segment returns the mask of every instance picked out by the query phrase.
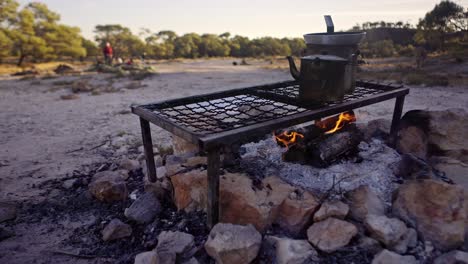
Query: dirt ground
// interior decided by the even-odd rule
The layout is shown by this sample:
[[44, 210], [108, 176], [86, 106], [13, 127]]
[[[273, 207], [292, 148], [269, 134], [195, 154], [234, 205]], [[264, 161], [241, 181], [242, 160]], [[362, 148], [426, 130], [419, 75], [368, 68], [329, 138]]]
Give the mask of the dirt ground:
[[[97, 221], [91, 212], [81, 211], [79, 219], [70, 219], [62, 218], [52, 222], [47, 208], [57, 209], [53, 202], [59, 200], [64, 191], [60, 187], [62, 180], [79, 173], [85, 168], [89, 172], [95, 169], [94, 164], [105, 163], [119, 155], [109, 151], [109, 145], [112, 140], [123, 135], [137, 139], [135, 146], [140, 145], [139, 119], [129, 112], [131, 104], [141, 104], [168, 99], [274, 82], [291, 79], [289, 72], [283, 67], [276, 68], [265, 61], [253, 61], [249, 66], [234, 66], [231, 59], [215, 59], [158, 63], [153, 65], [159, 74], [141, 82], [145, 86], [138, 89], [121, 89], [117, 92], [95, 95], [80, 92], [78, 100], [62, 100], [60, 96], [70, 94], [70, 85], [57, 85], [58, 81], [86, 79], [94, 85], [109, 85], [110, 74], [101, 74], [91, 73], [78, 76], [65, 76], [48, 79], [24, 79], [5, 76], [0, 78], [0, 200], [13, 202], [19, 205], [20, 210], [16, 224], [5, 224], [16, 232], [16, 236], [0, 242], [0, 263], [101, 263], [106, 260], [78, 258], [61, 254], [51, 254], [52, 249], [57, 250], [63, 241], [69, 239], [77, 228], [86, 225], [86, 218], [90, 223]], [[415, 109], [440, 110], [450, 108], [461, 108], [468, 109], [468, 87], [460, 86], [432, 87], [412, 86], [410, 93], [405, 102], [404, 111]], [[378, 118], [391, 118], [394, 101], [389, 101], [360, 109], [356, 112], [359, 122], [365, 122]], [[153, 139], [155, 144], [167, 144], [170, 140], [169, 134], [153, 126]], [[124, 87], [131, 81], [124, 78], [113, 80], [114, 87]], [[458, 72], [468, 75], [468, 64], [457, 65]], [[65, 203], [61, 208], [74, 207]], [[44, 217], [40, 219], [29, 219], [33, 217]]]

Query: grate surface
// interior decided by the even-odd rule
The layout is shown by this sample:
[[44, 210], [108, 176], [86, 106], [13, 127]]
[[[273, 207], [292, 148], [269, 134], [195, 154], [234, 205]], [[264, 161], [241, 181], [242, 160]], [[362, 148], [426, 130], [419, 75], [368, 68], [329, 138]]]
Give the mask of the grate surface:
[[298, 98], [299, 94], [299, 85], [295, 82], [288, 82], [272, 87], [260, 87], [242, 90], [239, 94], [228, 94], [224, 97], [219, 98], [199, 97], [192, 99], [186, 99], [169, 103], [164, 103], [147, 105], [143, 105], [143, 107], [164, 118], [170, 122], [178, 125], [197, 135], [205, 135], [222, 132], [271, 120], [291, 115], [335, 105], [367, 97], [395, 89], [399, 87], [374, 83], [357, 81], [354, 93], [346, 95], [343, 100], [339, 101], [321, 104], [311, 104], [305, 105], [299, 102]]

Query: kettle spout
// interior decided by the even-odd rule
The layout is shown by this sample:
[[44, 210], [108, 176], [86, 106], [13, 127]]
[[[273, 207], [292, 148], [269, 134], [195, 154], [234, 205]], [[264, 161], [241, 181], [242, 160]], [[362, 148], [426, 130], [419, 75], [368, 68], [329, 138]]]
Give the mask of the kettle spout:
[[296, 67], [294, 60], [291, 56], [287, 56], [287, 57], [289, 64], [290, 72], [292, 76], [295, 80], [300, 80], [300, 74]]

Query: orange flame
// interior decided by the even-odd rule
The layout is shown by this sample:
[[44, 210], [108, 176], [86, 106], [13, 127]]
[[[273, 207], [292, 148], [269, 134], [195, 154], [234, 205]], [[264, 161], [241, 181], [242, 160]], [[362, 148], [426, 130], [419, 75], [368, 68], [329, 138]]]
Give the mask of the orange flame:
[[336, 123], [334, 128], [325, 132], [324, 134], [331, 134], [341, 129], [345, 124], [355, 122], [356, 120], [356, 118], [354, 114], [347, 112], [345, 112], [340, 114], [337, 122]]
[[296, 142], [298, 138], [304, 138], [304, 135], [294, 131], [288, 132], [286, 131], [278, 135], [276, 135], [274, 134], [275, 139], [279, 142], [280, 142], [285, 146], [288, 148], [288, 147]]

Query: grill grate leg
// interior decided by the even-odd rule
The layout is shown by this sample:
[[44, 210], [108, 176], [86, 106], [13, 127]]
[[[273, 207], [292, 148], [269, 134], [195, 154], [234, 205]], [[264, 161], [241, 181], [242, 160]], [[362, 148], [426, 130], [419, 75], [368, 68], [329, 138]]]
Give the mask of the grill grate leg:
[[140, 121], [142, 136], [143, 143], [145, 154], [147, 168], [148, 176], [148, 180], [151, 182], [156, 182], [157, 178], [157, 177], [154, 158], [153, 147], [149, 122], [144, 119], [140, 117]]
[[390, 138], [392, 142], [390, 143], [395, 144], [396, 142], [396, 135], [398, 127], [402, 114], [403, 107], [404, 103], [405, 96], [400, 96], [396, 98], [393, 115], [390, 132]]
[[207, 222], [210, 229], [219, 221], [219, 185], [220, 163], [220, 148], [215, 148], [207, 151], [207, 161], [208, 169], [207, 167], [208, 181], [207, 200], [208, 204], [207, 209]]

